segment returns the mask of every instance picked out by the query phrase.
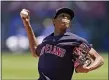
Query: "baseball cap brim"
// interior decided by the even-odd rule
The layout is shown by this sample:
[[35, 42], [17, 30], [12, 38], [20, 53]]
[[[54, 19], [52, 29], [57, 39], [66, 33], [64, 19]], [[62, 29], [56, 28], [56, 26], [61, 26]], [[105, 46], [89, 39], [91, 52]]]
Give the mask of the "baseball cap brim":
[[68, 8], [61, 8], [57, 10], [56, 9], [56, 14], [54, 16], [55, 19], [59, 14], [64, 13], [66, 13], [70, 15], [71, 17], [71, 21], [73, 19], [74, 15], [74, 11]]

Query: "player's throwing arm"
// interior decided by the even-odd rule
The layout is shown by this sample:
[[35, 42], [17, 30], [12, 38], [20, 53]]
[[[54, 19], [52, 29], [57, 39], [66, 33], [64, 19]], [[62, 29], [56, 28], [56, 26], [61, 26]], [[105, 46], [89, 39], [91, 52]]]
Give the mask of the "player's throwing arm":
[[36, 57], [36, 51], [35, 51], [37, 47], [37, 43], [34, 33], [30, 24], [30, 15], [29, 17], [30, 13], [29, 10], [25, 9], [22, 9], [21, 13], [20, 11], [20, 15], [22, 19], [24, 26], [26, 30], [29, 41], [30, 50], [31, 50], [33, 56]]

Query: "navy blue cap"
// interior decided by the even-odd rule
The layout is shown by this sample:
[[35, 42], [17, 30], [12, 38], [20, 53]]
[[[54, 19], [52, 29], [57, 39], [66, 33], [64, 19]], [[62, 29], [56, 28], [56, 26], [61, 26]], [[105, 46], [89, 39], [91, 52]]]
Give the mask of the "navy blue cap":
[[73, 19], [74, 15], [74, 11], [72, 9], [66, 8], [58, 8], [60, 9], [56, 10], [56, 12], [54, 16], [54, 20], [59, 14], [64, 13], [66, 13], [70, 15], [71, 17], [71, 21]]

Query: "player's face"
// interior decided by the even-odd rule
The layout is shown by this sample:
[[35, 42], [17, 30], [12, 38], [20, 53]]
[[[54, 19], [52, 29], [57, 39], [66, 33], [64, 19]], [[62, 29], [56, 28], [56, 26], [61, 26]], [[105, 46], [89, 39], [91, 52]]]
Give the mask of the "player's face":
[[55, 27], [59, 28], [64, 29], [68, 28], [70, 26], [70, 22], [71, 18], [69, 14], [63, 13], [62, 13], [58, 15], [56, 19], [53, 19], [53, 24], [54, 22]]

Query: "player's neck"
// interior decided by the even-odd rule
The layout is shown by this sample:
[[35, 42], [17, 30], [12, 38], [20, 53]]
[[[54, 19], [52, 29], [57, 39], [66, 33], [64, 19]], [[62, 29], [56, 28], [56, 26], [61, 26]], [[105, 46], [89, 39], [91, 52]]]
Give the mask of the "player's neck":
[[58, 36], [63, 34], [67, 31], [65, 30], [57, 29], [55, 28], [54, 32], [54, 36]]

